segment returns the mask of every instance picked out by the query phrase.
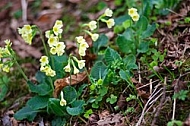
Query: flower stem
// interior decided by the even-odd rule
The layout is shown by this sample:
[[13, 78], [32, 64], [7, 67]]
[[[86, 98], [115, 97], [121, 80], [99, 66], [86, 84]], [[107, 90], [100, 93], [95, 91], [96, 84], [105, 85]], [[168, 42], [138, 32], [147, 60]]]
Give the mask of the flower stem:
[[17, 61], [15, 57], [13, 57], [14, 60], [16, 65], [17, 65], [19, 71], [22, 75], [27, 82], [28, 80], [28, 79], [26, 75]]
[[47, 46], [46, 46], [44, 38], [42, 33], [40, 29], [38, 28], [37, 28], [40, 34], [40, 37], [42, 41], [45, 51], [46, 54], [49, 58], [50, 56], [47, 50]]

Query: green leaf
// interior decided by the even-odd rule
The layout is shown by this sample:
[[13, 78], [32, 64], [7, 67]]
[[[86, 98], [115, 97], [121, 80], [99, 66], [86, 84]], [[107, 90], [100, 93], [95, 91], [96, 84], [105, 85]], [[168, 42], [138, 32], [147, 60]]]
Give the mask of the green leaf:
[[73, 116], [78, 115], [84, 112], [84, 107], [82, 106], [86, 103], [82, 100], [76, 100], [78, 101], [74, 101], [71, 105], [72, 107], [67, 106], [66, 109], [69, 114]]
[[27, 82], [27, 83], [29, 87], [29, 88], [31, 91], [32, 92], [37, 93], [42, 96], [50, 94], [52, 91], [52, 90], [49, 85], [48, 85], [45, 83], [41, 83], [37, 85], [35, 85], [30, 81]]
[[103, 96], [107, 94], [108, 90], [108, 88], [103, 86], [98, 90], [98, 94], [100, 94], [100, 96]]
[[49, 64], [52, 66], [52, 70], [53, 68], [56, 72], [56, 78], [62, 78], [63, 77], [65, 73], [63, 69], [63, 67], [67, 65], [68, 57], [64, 55], [60, 56], [54, 55], [55, 56], [51, 56], [50, 60], [51, 58], [50, 63], [54, 62], [52, 63], [54, 64]]
[[86, 111], [84, 115], [84, 116], [87, 120], [93, 112], [92, 109], [90, 109]]
[[37, 111], [32, 109], [28, 106], [26, 106], [24, 107], [18, 111], [14, 114], [14, 118], [17, 120], [21, 120], [26, 119], [30, 121], [33, 121], [37, 114]]
[[101, 47], [106, 47], [108, 43], [108, 38], [105, 34], [101, 34], [97, 40], [98, 41], [93, 42], [93, 48], [95, 48], [95, 52], [98, 52]]
[[43, 72], [39, 71], [37, 71], [37, 74], [36, 72], [35, 77], [39, 83], [44, 83], [46, 78], [45, 74]]
[[67, 104], [71, 104], [72, 102], [76, 100], [77, 96], [77, 91], [75, 90], [76, 89], [71, 86], [66, 86], [63, 90], [64, 94], [64, 98], [67, 102]]
[[126, 29], [132, 25], [132, 21], [130, 19], [125, 21], [122, 23], [122, 26]]
[[92, 108], [96, 108], [95, 109], [99, 108], [99, 104], [95, 103], [93, 103], [92, 106]]
[[77, 93], [77, 97], [81, 96], [81, 95], [84, 90], [88, 85], [89, 84], [82, 84], [79, 88]]
[[174, 94], [172, 98], [174, 99], [177, 98], [180, 100], [184, 100], [183, 101], [188, 97], [188, 92], [190, 91], [186, 90], [180, 90], [180, 91]]
[[148, 25], [148, 28], [144, 31], [143, 32], [141, 36], [141, 40], [142, 39], [149, 37], [153, 34], [156, 29], [156, 24], [154, 22], [152, 25]]
[[135, 48], [136, 48], [134, 42], [127, 39], [122, 35], [119, 35], [117, 38], [116, 42], [121, 52], [126, 53], [132, 53]]
[[8, 92], [8, 88], [7, 85], [3, 84], [5, 85], [0, 85], [0, 101], [3, 101], [6, 96], [7, 92]]
[[47, 109], [47, 112], [50, 113], [54, 114], [58, 116], [67, 116], [68, 114], [66, 112], [66, 107], [64, 106], [60, 106], [60, 100], [55, 98], [49, 98]]
[[47, 97], [41, 96], [34, 96], [36, 97], [32, 97], [29, 101], [28, 99], [27, 105], [31, 107], [29, 108], [35, 109], [33, 110], [41, 109], [47, 107], [47, 104], [49, 100], [49, 97], [45, 96]]
[[114, 33], [118, 34], [124, 31], [124, 27], [121, 25], [117, 25], [115, 26], [114, 27]]
[[121, 58], [119, 54], [114, 50], [113, 49], [108, 47], [106, 50], [105, 55], [105, 59], [106, 63], [110, 64], [115, 61], [117, 60], [121, 60]]
[[132, 54], [129, 55], [123, 59], [125, 65], [127, 70], [136, 69], [138, 69], [138, 66], [136, 64], [136, 57]]
[[121, 69], [119, 72], [120, 77], [126, 81], [131, 87], [135, 88], [135, 87], [130, 81], [130, 77], [132, 76], [128, 70], [125, 71]]
[[112, 94], [111, 93], [110, 98], [108, 98], [107, 97], [106, 102], [110, 102], [108, 103], [113, 104], [117, 101], [117, 96], [116, 96]]
[[148, 20], [145, 16], [141, 16], [139, 20], [137, 22], [135, 28], [136, 26], [136, 30], [137, 28], [139, 32], [136, 34], [140, 34], [139, 35], [147, 29], [148, 25]]
[[62, 117], [55, 117], [52, 121], [52, 123], [51, 121], [52, 126], [65, 126], [66, 124], [66, 119]]
[[138, 48], [137, 51], [139, 53], [144, 53], [148, 51], [149, 47], [149, 42], [144, 42], [144, 41], [140, 43]]
[[91, 71], [90, 76], [91, 74], [91, 77], [97, 80], [100, 78], [104, 78], [107, 72], [106, 71], [107, 67], [103, 62], [99, 61], [100, 62], [96, 62], [92, 68]]

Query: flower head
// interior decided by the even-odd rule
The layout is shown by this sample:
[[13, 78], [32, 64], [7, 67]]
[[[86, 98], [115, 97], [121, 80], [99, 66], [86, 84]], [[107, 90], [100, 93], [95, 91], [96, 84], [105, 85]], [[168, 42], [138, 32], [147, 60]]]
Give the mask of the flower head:
[[50, 47], [56, 46], [58, 42], [58, 38], [55, 36], [50, 36], [49, 40], [48, 38], [48, 43]]
[[83, 37], [84, 36], [78, 36], [77, 38], [76, 36], [76, 40], [79, 44], [86, 41], [85, 40]]
[[89, 47], [89, 46], [87, 42], [81, 42], [79, 46], [79, 48], [81, 48], [85, 49]]
[[75, 67], [77, 66], [73, 65], [74, 71], [73, 73], [75, 74], [79, 73], [79, 70]]
[[42, 66], [44, 66], [48, 64], [49, 62], [48, 57], [46, 56], [41, 56], [40, 61]]
[[99, 38], [99, 34], [91, 34], [91, 37], [93, 41], [95, 41]]
[[67, 103], [63, 96], [63, 91], [61, 91], [61, 96], [60, 105], [62, 106], [66, 106]]
[[59, 28], [63, 27], [63, 22], [60, 20], [56, 20], [55, 24], [54, 25], [54, 26]]
[[137, 12], [136, 14], [132, 16], [132, 20], [134, 21], [138, 21], [139, 19], [139, 14]]
[[112, 17], [113, 11], [111, 9], [107, 8], [104, 13], [105, 16]]
[[57, 36], [62, 33], [63, 30], [59, 27], [58, 26], [54, 26], [53, 29], [54, 34]]
[[79, 55], [81, 56], [85, 56], [86, 54], [86, 48], [83, 48], [79, 47]]
[[95, 21], [90, 21], [88, 24], [89, 27], [91, 31], [97, 28], [97, 22]]
[[32, 33], [32, 29], [30, 25], [24, 25], [23, 28], [18, 28], [19, 35], [20, 33], [21, 35], [21, 36], [24, 40], [24, 41], [30, 45], [31, 45], [33, 36]]
[[107, 20], [106, 23], [108, 28], [112, 28], [115, 24], [114, 19], [110, 18], [112, 19]]
[[67, 64], [68, 65], [64, 67], [65, 72], [70, 72], [71, 71], [70, 62]]
[[130, 8], [129, 10], [128, 8], [128, 13], [131, 17], [137, 13], [137, 9], [135, 8]]
[[51, 35], [51, 31], [49, 30], [48, 29], [45, 33], [46, 38], [49, 38]]
[[85, 60], [78, 60], [78, 63], [77, 61], [79, 69], [83, 69], [81, 68], [85, 67]]
[[4, 65], [2, 69], [3, 71], [8, 73], [10, 71], [10, 67], [8, 65]]

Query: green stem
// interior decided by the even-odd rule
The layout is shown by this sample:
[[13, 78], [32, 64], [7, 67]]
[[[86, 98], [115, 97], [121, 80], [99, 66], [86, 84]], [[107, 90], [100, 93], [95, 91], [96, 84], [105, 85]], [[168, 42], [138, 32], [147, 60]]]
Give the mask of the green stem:
[[38, 28], [37, 28], [40, 34], [40, 37], [42, 41], [45, 51], [46, 54], [49, 58], [50, 56], [48, 52], [47, 47], [48, 46], [46, 46], [44, 38], [42, 33], [40, 29]]
[[54, 91], [54, 87], [53, 82], [51, 77], [48, 77], [49, 79], [52, 90]]
[[17, 61], [15, 57], [13, 57], [14, 60], [16, 65], [17, 65], [19, 71], [22, 75], [27, 82], [28, 80], [28, 79], [26, 75]]

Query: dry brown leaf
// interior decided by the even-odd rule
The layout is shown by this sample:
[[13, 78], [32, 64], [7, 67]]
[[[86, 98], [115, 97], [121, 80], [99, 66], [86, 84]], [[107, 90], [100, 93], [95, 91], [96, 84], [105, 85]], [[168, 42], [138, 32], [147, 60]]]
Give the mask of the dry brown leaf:
[[[76, 74], [77, 75], [71, 75], [71, 79], [70, 81], [70, 77], [68, 77], [61, 79], [57, 79], [54, 83], [55, 89], [53, 94], [55, 98], [59, 96], [57, 95], [61, 93], [60, 92], [65, 86], [70, 85], [76, 85], [81, 83], [82, 82], [86, 81], [87, 79], [87, 74], [84, 70], [84, 72]], [[71, 80], [71, 84], [70, 82]]]

